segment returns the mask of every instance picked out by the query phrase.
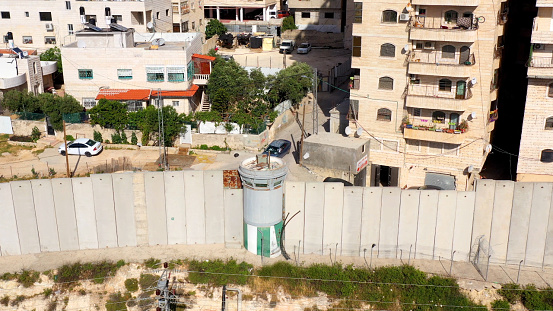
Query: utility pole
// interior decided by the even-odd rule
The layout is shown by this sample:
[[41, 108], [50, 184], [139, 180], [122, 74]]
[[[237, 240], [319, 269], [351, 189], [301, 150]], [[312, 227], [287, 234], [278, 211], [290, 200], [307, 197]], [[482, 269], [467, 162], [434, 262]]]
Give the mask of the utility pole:
[[172, 294], [169, 290], [169, 282], [170, 274], [167, 269], [168, 265], [166, 261], [163, 265], [165, 269], [157, 283], [156, 295], [157, 303], [156, 311], [170, 311], [171, 299], [173, 299]]
[[317, 68], [314, 68], [313, 87], [314, 102], [313, 103], [313, 134], [316, 135], [318, 134], [318, 106], [317, 93], [318, 81]]
[[305, 132], [304, 127], [305, 129], [305, 102], [303, 106], [302, 126], [302, 130], [300, 144], [299, 165], [300, 163], [300, 166], [303, 162], [303, 149]]
[[66, 124], [64, 119], [63, 122], [63, 127], [64, 141], [65, 151], [66, 169], [66, 173], [68, 178], [70, 178], [71, 177], [69, 168], [68, 157], [68, 149], [66, 131]]
[[168, 169], [167, 164], [168, 164], [167, 160], [167, 156], [164, 137], [164, 127], [163, 110], [162, 112], [163, 107], [161, 93], [161, 89], [158, 89], [157, 99], [158, 117], [158, 131], [159, 129], [158, 135], [159, 155], [160, 167], [166, 170]]

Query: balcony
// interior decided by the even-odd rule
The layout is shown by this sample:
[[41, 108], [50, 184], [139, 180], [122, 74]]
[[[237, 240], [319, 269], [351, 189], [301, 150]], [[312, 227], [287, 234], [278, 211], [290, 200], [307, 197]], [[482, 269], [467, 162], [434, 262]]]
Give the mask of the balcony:
[[439, 109], [453, 111], [466, 111], [466, 100], [472, 98], [472, 92], [464, 87], [459, 86], [459, 94], [457, 94], [457, 87], [453, 86], [448, 90], [440, 90], [439, 86], [429, 85], [410, 84], [406, 90], [406, 106], [414, 108]]
[[194, 74], [193, 79], [193, 84], [200, 85], [207, 85], [207, 84], [209, 80], [210, 74]]
[[553, 57], [533, 57], [529, 63], [527, 75], [533, 77], [540, 77], [549, 78], [553, 77]]
[[536, 7], [553, 7], [553, 0], [537, 0], [536, 5]]
[[55, 61], [41, 61], [41, 65], [42, 71], [43, 76], [55, 73], [57, 70], [57, 62]]
[[408, 73], [410, 74], [438, 76], [457, 77], [471, 77], [471, 68], [475, 63], [475, 59], [474, 54], [461, 55], [459, 52], [449, 54], [438, 51], [426, 51], [414, 51], [409, 54], [408, 59], [409, 64]]
[[476, 41], [476, 30], [478, 27], [477, 23], [474, 23], [471, 18], [458, 17], [456, 24], [442, 25], [437, 28], [430, 26], [425, 26], [424, 21], [416, 20], [417, 19], [412, 20], [409, 26], [410, 28], [410, 40], [425, 41], [435, 41], [458, 42], [472, 42]]
[[544, 30], [546, 31], [544, 31], [534, 30], [532, 34], [531, 43], [532, 43], [553, 44], [553, 31]]
[[[471, 6], [475, 7], [479, 5], [480, 4], [480, 0], [412, 0], [412, 5], [429, 5], [450, 6]], [[540, 0], [538, 0], [539, 3]]]
[[17, 76], [13, 77], [5, 78], [0, 78], [0, 89], [4, 90], [12, 88], [17, 87], [26, 83], [27, 79], [26, 80], [26, 75], [27, 74], [23, 73]]
[[404, 138], [407, 139], [419, 140], [435, 142], [439, 142], [451, 144], [459, 144], [463, 143], [466, 138], [467, 134], [459, 131], [455, 131], [458, 133], [452, 133], [444, 132], [440, 129], [437, 129], [441, 131], [432, 130], [423, 128], [412, 127], [414, 128], [404, 128]]

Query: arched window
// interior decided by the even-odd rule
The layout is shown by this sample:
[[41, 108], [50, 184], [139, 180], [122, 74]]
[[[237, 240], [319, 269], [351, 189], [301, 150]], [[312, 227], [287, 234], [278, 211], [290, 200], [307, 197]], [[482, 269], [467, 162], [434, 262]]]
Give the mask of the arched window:
[[553, 150], [549, 149], [544, 149], [543, 151], [542, 149], [540, 160], [542, 162], [549, 163], [553, 162]]
[[457, 22], [458, 16], [458, 12], [457, 12], [453, 10], [448, 10], [450, 11], [446, 11], [444, 17], [446, 23], [451, 24], [456, 24]]
[[379, 83], [378, 88], [384, 90], [393, 90], [393, 78], [389, 77], [382, 77], [379, 79]]
[[439, 80], [439, 91], [450, 92], [451, 92], [452, 85], [452, 81], [448, 79], [443, 79]]
[[382, 23], [397, 23], [397, 17], [398, 13], [396, 11], [392, 10], [384, 10], [382, 14]]
[[548, 93], [548, 97], [553, 97], [553, 83], [551, 83], [550, 85], [549, 83]]
[[386, 108], [379, 108], [377, 112], [377, 120], [382, 121], [391, 121], [392, 115], [392, 111]]
[[386, 44], [382, 44], [380, 50], [380, 56], [385, 57], [395, 57], [395, 47], [394, 45], [389, 43], [384, 43]]
[[450, 45], [446, 45], [442, 47], [442, 58], [447, 58], [454, 59], [455, 57], [456, 48], [454, 46]]
[[553, 116], [546, 118], [545, 126], [545, 130], [553, 130]]
[[445, 113], [441, 111], [434, 111], [432, 114], [432, 119], [433, 123], [445, 123]]

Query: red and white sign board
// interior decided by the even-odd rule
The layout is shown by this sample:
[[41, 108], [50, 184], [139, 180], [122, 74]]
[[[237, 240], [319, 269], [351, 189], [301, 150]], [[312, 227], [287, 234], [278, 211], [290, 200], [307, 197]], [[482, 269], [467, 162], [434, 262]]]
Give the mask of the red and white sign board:
[[357, 163], [357, 167], [356, 172], [358, 173], [368, 165], [368, 155], [364, 155]]

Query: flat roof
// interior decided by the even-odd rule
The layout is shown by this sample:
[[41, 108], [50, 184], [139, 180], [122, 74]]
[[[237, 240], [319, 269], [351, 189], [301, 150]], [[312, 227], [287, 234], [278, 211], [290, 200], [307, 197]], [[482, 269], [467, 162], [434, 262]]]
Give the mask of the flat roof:
[[349, 148], [356, 149], [364, 145], [368, 142], [368, 139], [362, 138], [345, 137], [339, 134], [328, 133], [326, 132], [322, 132], [316, 135], [312, 135], [305, 139], [305, 143], [309, 143], [325, 145], [340, 147], [345, 148]]

